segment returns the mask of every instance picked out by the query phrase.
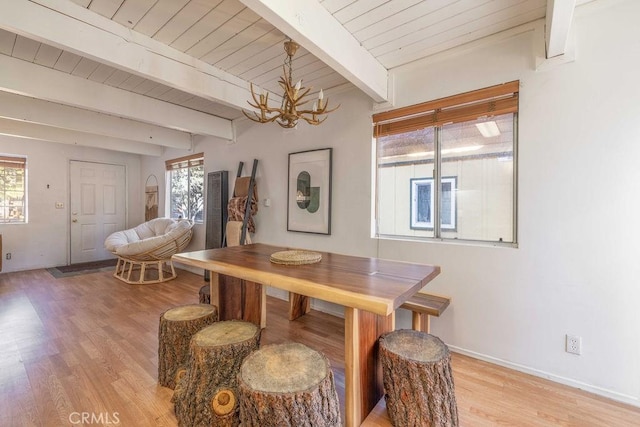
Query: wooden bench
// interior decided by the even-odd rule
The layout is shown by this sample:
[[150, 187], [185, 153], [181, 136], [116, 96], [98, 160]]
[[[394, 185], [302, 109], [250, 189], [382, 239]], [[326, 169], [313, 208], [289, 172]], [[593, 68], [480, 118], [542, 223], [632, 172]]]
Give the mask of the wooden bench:
[[450, 298], [436, 295], [423, 293], [419, 292], [412, 297], [399, 307], [405, 309], [412, 311], [412, 328], [415, 330], [422, 331], [428, 333], [430, 332], [430, 316], [439, 317], [450, 304]]
[[[412, 329], [430, 333], [430, 316], [439, 317], [450, 304], [450, 298], [448, 297], [424, 293], [419, 292], [399, 307], [412, 311]], [[291, 292], [289, 292], [289, 301], [290, 305], [289, 314], [289, 320], [294, 320], [309, 312], [311, 298]]]

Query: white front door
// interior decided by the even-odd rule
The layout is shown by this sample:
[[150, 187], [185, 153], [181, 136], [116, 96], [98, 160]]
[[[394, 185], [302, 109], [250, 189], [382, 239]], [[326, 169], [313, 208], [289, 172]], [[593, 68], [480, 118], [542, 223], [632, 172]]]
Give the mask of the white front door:
[[104, 241], [109, 234], [124, 229], [126, 222], [126, 206], [125, 167], [121, 165], [76, 161], [70, 161], [70, 235], [71, 249], [70, 260], [71, 264], [102, 260], [112, 258], [112, 254], [104, 248]]

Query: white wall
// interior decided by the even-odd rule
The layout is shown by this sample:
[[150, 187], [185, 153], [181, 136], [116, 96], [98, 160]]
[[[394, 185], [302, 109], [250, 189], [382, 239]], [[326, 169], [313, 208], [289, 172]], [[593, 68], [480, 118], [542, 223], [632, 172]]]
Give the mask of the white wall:
[[[300, 125], [298, 130], [283, 130], [276, 125], [254, 125], [245, 121], [238, 123], [237, 142], [233, 145], [211, 138], [197, 142], [195, 151], [204, 151], [206, 172], [227, 168], [234, 177], [238, 162], [259, 159], [258, 180], [260, 199], [271, 198], [271, 207], [260, 206], [254, 240], [272, 244], [441, 265], [443, 273], [428, 286], [431, 291], [452, 296], [452, 304], [442, 317], [433, 321], [433, 332], [457, 350], [638, 405], [640, 391], [639, 284], [640, 271], [636, 245], [640, 230], [637, 214], [640, 209], [640, 168], [635, 164], [640, 155], [640, 85], [636, 84], [640, 60], [637, 24], [640, 1], [601, 0], [578, 8], [575, 18], [578, 44], [578, 60], [541, 72], [535, 72], [536, 56], [543, 48], [542, 22], [534, 29], [502, 40], [488, 41], [472, 50], [462, 49], [394, 71], [396, 106], [408, 105], [517, 79], [521, 81], [519, 148], [519, 249], [439, 243], [380, 240], [370, 239], [371, 175], [371, 105], [369, 99], [355, 91], [338, 97], [343, 106], [319, 127]], [[287, 153], [333, 146], [334, 154], [332, 236], [286, 232]], [[583, 347], [581, 357], [564, 353], [564, 334], [581, 335]], [[150, 173], [163, 176], [163, 159], [144, 159], [141, 181]], [[204, 227], [199, 226], [190, 249], [204, 248]], [[402, 310], [399, 325], [408, 326], [408, 314]]]
[[[640, 406], [639, 269], [637, 242], [640, 235], [640, 167], [636, 164], [640, 154], [640, 86], [637, 81], [640, 58], [637, 23], [640, 5], [637, 0], [599, 0], [577, 8], [574, 21], [577, 44], [577, 61], [538, 71], [534, 67], [543, 51], [543, 22], [520, 32], [512, 30], [509, 37], [497, 37], [392, 71], [395, 106], [400, 107], [513, 80], [520, 79], [518, 248], [371, 239], [370, 235], [371, 179], [371, 100], [356, 90], [331, 97], [343, 106], [318, 128], [301, 124], [297, 130], [284, 130], [275, 125], [256, 125], [244, 120], [237, 123], [237, 143], [231, 144], [212, 138], [197, 139], [194, 152], [204, 151], [206, 172], [227, 169], [233, 178], [239, 161], [244, 161], [247, 173], [253, 159], [258, 158], [259, 199], [271, 198], [271, 207], [260, 206], [254, 240], [272, 244], [441, 265], [443, 273], [428, 286], [431, 291], [452, 296], [452, 305], [433, 325], [433, 331], [455, 350], [576, 386]], [[126, 164], [128, 193], [128, 227], [143, 221], [145, 179], [152, 173], [159, 178], [161, 202], [165, 198], [164, 159], [186, 155], [184, 151], [170, 150], [160, 159], [101, 150], [0, 136], [0, 152], [28, 156], [29, 224], [0, 226], [5, 249], [13, 258], [3, 262], [3, 272], [62, 265], [68, 263], [69, 204], [69, 159]], [[333, 147], [333, 191], [332, 232], [331, 236], [286, 232], [287, 155], [292, 152]], [[564, 352], [564, 336], [568, 333], [582, 336], [582, 356], [571, 355]], [[197, 225], [190, 249], [204, 248], [204, 225]], [[400, 312], [399, 326], [408, 327], [407, 312]], [[340, 312], [339, 307], [318, 305], [327, 311]], [[65, 209], [54, 209], [58, 201], [65, 202]]]
[[[228, 169], [231, 193], [239, 162], [244, 161], [244, 175], [250, 175], [253, 159], [258, 159], [257, 181], [260, 206], [256, 217], [256, 234], [251, 236], [253, 241], [282, 246], [297, 247], [365, 256], [376, 256], [376, 241], [370, 239], [371, 171], [371, 100], [356, 89], [348, 93], [330, 97], [331, 104], [341, 103], [340, 109], [331, 115], [323, 125], [317, 126], [299, 124], [298, 129], [285, 130], [275, 124], [255, 125], [245, 119], [236, 124], [237, 143], [230, 143], [213, 137], [196, 140], [194, 152], [205, 152], [205, 173]], [[333, 185], [331, 235], [287, 232], [287, 206], [288, 154], [295, 152], [333, 147]], [[144, 157], [142, 163], [142, 181], [151, 173], [160, 179], [159, 198], [164, 202], [166, 195], [166, 185], [164, 175], [164, 160], [186, 155], [184, 151], [168, 150], [162, 158]], [[204, 248], [205, 224], [195, 224], [194, 237], [186, 250], [196, 250]], [[342, 307], [320, 303], [323, 310], [342, 315]], [[264, 207], [264, 198], [270, 198], [271, 207]], [[159, 205], [159, 214], [164, 216], [165, 206]], [[281, 295], [275, 290], [270, 290], [270, 294]]]
[[[455, 349], [639, 405], [640, 393], [639, 268], [637, 244], [640, 228], [637, 213], [640, 209], [640, 167], [636, 164], [640, 154], [640, 87], [636, 78], [640, 62], [637, 19], [640, 14], [640, 1], [599, 1], [577, 9], [574, 22], [577, 38], [577, 61], [536, 73], [532, 47], [539, 53], [542, 48], [542, 28], [474, 50], [453, 52], [435, 60], [396, 70], [396, 102], [402, 106], [517, 79], [521, 81], [519, 133], [519, 249], [389, 241], [381, 242], [379, 256], [441, 265], [442, 273], [429, 288], [453, 298], [451, 307], [434, 324], [433, 331]], [[564, 338], [566, 333], [582, 336], [582, 355], [576, 356], [564, 352]]]
[[[78, 160], [125, 165], [127, 177], [128, 202], [127, 211], [127, 223], [134, 226], [144, 219], [144, 190], [140, 181], [140, 156], [84, 147], [23, 139], [0, 135], [0, 154], [27, 155], [27, 164], [28, 224], [0, 224], [0, 232], [3, 238], [3, 273], [16, 271], [67, 265], [69, 261], [69, 160]], [[56, 202], [64, 202], [64, 209], [55, 209]], [[6, 252], [13, 254], [11, 260], [4, 259]]]
[[[370, 240], [370, 209], [371, 192], [370, 185], [371, 163], [371, 120], [370, 99], [355, 90], [334, 99], [342, 104], [338, 112], [331, 114], [326, 123], [317, 127], [301, 124], [298, 129], [285, 130], [275, 124], [263, 125], [254, 125], [247, 120], [240, 121], [237, 130], [237, 143], [231, 143], [211, 137], [196, 140], [193, 152], [205, 152], [205, 174], [213, 171], [228, 170], [231, 190], [239, 162], [245, 162], [243, 175], [250, 175], [253, 159], [258, 159], [257, 182], [260, 201], [259, 211], [255, 217], [257, 231], [252, 239], [270, 244], [332, 251], [350, 254], [375, 255], [375, 242]], [[332, 235], [286, 232], [287, 208], [288, 154], [295, 152], [333, 147], [333, 198]], [[166, 186], [164, 171], [164, 160], [185, 155], [184, 151], [168, 150], [162, 158], [145, 157], [142, 162], [142, 181], [151, 173], [160, 179], [160, 201], [165, 200]], [[204, 247], [204, 225], [196, 225], [194, 241], [188, 248]], [[271, 207], [264, 207], [264, 198], [271, 199]], [[164, 215], [165, 208], [161, 203], [159, 215]]]

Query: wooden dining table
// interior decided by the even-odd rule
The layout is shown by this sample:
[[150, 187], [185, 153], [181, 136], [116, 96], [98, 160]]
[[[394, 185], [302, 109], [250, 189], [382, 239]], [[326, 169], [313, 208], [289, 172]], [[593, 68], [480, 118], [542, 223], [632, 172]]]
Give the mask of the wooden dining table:
[[[176, 262], [210, 271], [211, 304], [217, 305], [220, 320], [243, 319], [266, 327], [266, 285], [287, 291], [291, 294], [338, 304], [344, 307], [345, 335], [345, 426], [359, 426], [383, 395], [382, 374], [378, 360], [377, 343], [380, 335], [395, 328], [395, 310], [439, 274], [440, 268], [436, 266], [320, 252], [322, 259], [317, 263], [302, 265], [282, 265], [271, 262], [271, 254], [291, 249], [259, 243], [247, 245], [196, 251], [176, 254], [171, 258]], [[299, 301], [299, 313], [293, 316], [304, 314], [306, 301], [302, 297]]]

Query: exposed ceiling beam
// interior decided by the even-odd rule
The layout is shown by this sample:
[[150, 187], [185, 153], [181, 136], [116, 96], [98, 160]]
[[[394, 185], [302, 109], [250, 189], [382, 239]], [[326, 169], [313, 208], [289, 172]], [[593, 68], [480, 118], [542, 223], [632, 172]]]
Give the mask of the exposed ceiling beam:
[[576, 4], [576, 0], [547, 0], [545, 39], [546, 49], [546, 59], [565, 54], [569, 37], [569, 33]]
[[114, 116], [33, 98], [0, 91], [0, 117], [83, 132], [130, 140], [148, 144], [153, 144], [188, 150], [192, 148], [191, 135], [188, 133]]
[[236, 108], [245, 108], [247, 99], [250, 95], [247, 82], [208, 64], [161, 43], [69, 1], [43, 0], [0, 0], [0, 28], [13, 32], [34, 40], [51, 45], [140, 76], [182, 91]]
[[54, 142], [58, 143], [91, 147], [151, 156], [160, 156], [164, 151], [163, 147], [156, 145], [86, 133], [63, 129], [20, 121], [0, 118], [0, 134], [23, 138]]
[[388, 72], [317, 0], [239, 0], [244, 4], [301, 45], [316, 57], [339, 73], [377, 102], [383, 102], [388, 100]]
[[148, 97], [84, 79], [66, 73], [0, 54], [0, 90], [68, 105], [153, 124], [195, 134], [214, 136], [229, 140], [233, 140], [233, 130], [231, 121], [192, 110]]

